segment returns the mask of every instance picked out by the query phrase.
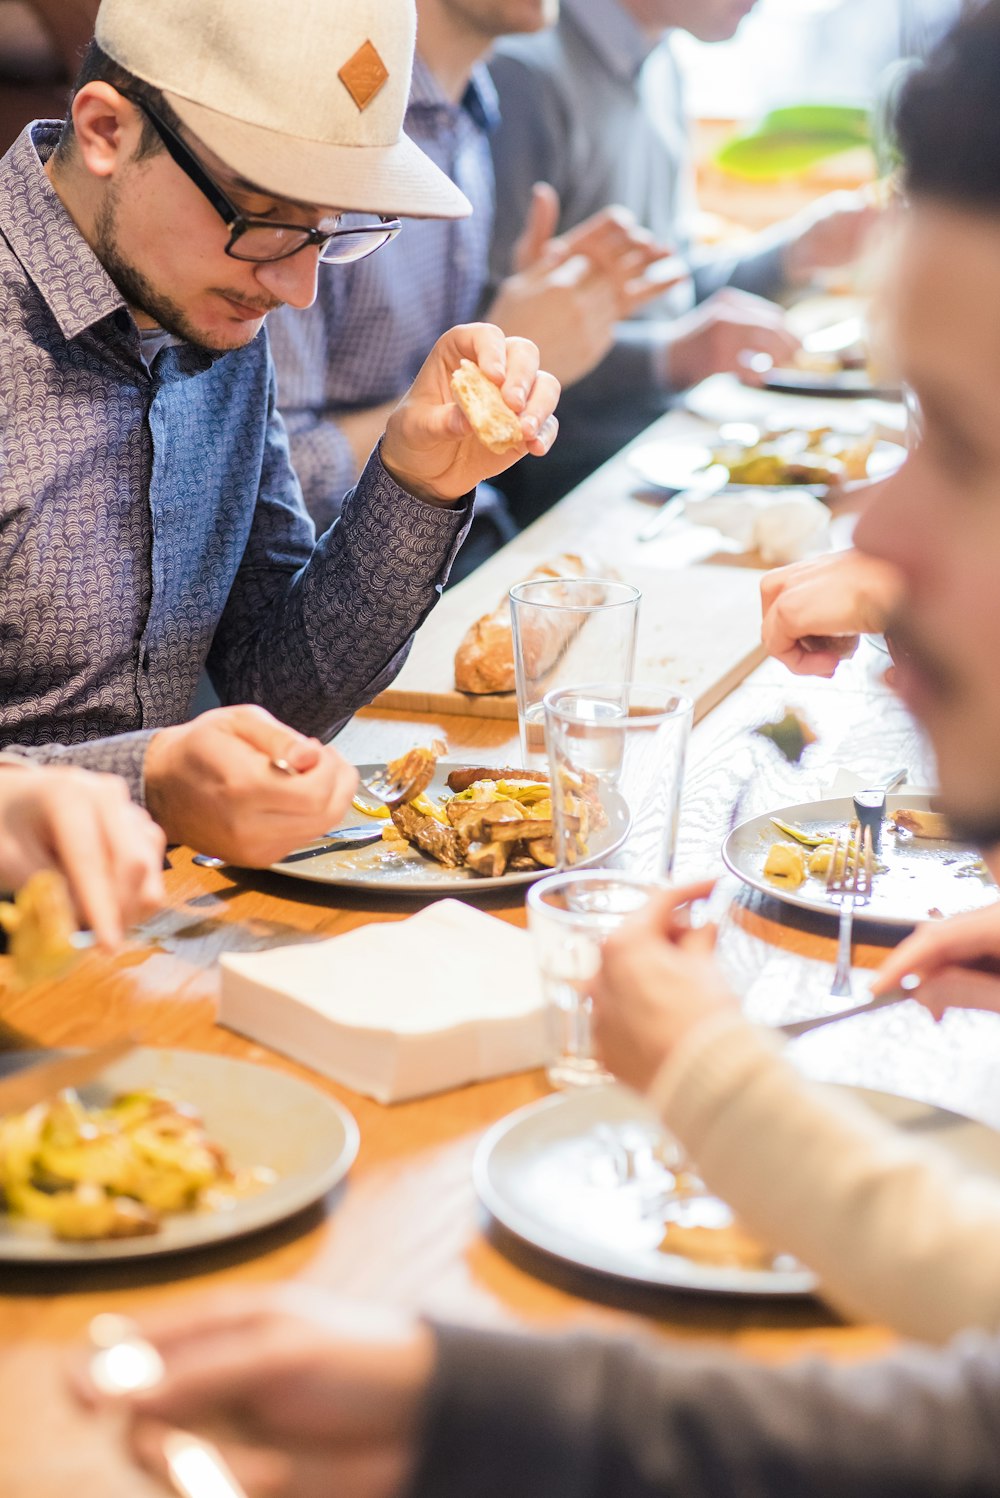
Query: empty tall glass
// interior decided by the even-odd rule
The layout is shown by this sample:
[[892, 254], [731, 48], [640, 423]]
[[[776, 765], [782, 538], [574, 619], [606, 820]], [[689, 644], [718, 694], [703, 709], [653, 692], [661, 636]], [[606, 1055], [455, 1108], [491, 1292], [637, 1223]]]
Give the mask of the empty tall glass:
[[524, 766], [544, 770], [546, 763], [543, 698], [547, 692], [559, 686], [594, 680], [625, 684], [631, 680], [634, 669], [640, 590], [629, 584], [586, 578], [547, 578], [517, 584], [510, 590], [518, 716]]

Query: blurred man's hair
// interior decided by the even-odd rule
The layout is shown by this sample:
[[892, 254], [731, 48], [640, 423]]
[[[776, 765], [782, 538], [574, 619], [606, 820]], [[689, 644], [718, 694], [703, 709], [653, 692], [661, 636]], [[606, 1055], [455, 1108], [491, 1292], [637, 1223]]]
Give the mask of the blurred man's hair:
[[917, 195], [938, 198], [960, 205], [1000, 212], [1000, 0], [977, 6], [946, 35], [927, 65], [911, 75], [903, 92], [897, 115], [898, 142], [904, 159], [907, 190]]
[[[75, 140], [72, 112], [72, 102], [79, 90], [89, 83], [97, 81], [106, 82], [115, 89], [147, 104], [169, 125], [176, 127], [179, 121], [159, 90], [126, 70], [100, 48], [96, 41], [92, 41], [86, 51], [74, 83], [70, 103], [57, 147], [56, 158], [64, 160], [71, 153]], [[140, 141], [135, 157], [137, 161], [154, 155], [163, 149], [161, 140], [150, 121], [143, 115]]]

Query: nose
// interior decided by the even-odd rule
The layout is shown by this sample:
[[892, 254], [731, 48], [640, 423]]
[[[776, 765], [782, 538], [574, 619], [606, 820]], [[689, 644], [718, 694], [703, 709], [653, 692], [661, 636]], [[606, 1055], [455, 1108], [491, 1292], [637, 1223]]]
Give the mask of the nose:
[[256, 269], [256, 278], [261, 286], [273, 297], [298, 309], [305, 309], [312, 305], [316, 298], [319, 257], [319, 250], [313, 246], [308, 246], [284, 260], [260, 263]]

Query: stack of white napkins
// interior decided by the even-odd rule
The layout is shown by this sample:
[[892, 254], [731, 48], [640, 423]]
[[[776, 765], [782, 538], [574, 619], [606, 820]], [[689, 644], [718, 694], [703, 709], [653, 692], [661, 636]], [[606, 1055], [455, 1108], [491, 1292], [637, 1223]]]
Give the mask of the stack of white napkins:
[[219, 1022], [383, 1103], [402, 1100], [542, 1065], [546, 1055], [546, 1025], [540, 978], [527, 933], [457, 900], [444, 899], [402, 922], [373, 924], [332, 939], [252, 954], [223, 956]]

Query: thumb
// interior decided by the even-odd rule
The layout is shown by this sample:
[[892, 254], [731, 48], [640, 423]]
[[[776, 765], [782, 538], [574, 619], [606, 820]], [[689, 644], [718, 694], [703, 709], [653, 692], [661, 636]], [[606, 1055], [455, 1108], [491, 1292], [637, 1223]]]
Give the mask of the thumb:
[[517, 271], [522, 272], [539, 260], [556, 231], [560, 209], [560, 201], [557, 192], [548, 182], [536, 182], [532, 189], [532, 198], [524, 228], [514, 250], [514, 266]]

